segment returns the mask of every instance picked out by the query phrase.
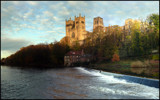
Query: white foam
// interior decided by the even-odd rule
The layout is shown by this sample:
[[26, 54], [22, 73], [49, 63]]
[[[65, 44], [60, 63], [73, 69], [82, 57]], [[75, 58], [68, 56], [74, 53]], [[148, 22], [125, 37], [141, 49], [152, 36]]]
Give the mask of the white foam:
[[106, 81], [108, 83], [126, 83], [126, 80], [122, 79], [121, 80], [119, 79], [114, 78], [114, 76], [112, 75], [105, 75], [95, 71], [88, 71], [81, 67], [77, 67], [75, 68], [80, 70], [79, 71], [83, 72], [81, 73], [89, 74], [95, 76], [99, 76], [97, 78], [101, 80]]
[[114, 97], [112, 96], [117, 97], [115, 95], [127, 96], [131, 96], [140, 97], [151, 99], [159, 99], [159, 90], [158, 89], [148, 88], [144, 87], [146, 88], [144, 90], [143, 87], [135, 87], [135, 89], [133, 89], [133, 88], [129, 90], [123, 89], [122, 90], [123, 87], [119, 89], [120, 88], [115, 88], [101, 87], [89, 86], [88, 88], [97, 90], [105, 93], [110, 95], [110, 98]]
[[89, 71], [84, 68], [80, 67], [76, 67], [76, 69], [77, 69], [81, 72], [87, 74], [89, 74], [95, 76], [99, 76], [95, 78], [98, 79], [104, 82], [105, 82], [107, 87], [99, 87], [91, 86], [87, 87], [90, 88], [103, 92], [107, 93], [112, 94], [124, 95], [141, 97], [153, 99], [159, 99], [159, 89], [157, 88], [151, 87], [144, 85], [136, 83], [132, 83], [128, 82], [125, 80], [114, 78], [115, 77], [111, 74], [107, 75], [102, 74], [97, 71]]

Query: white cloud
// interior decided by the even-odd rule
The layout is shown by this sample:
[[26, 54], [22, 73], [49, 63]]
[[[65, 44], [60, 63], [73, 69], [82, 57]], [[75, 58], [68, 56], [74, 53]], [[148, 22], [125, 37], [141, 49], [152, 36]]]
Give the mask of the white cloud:
[[60, 21], [60, 18], [59, 18], [55, 16], [53, 16], [53, 20], [57, 22]]
[[[54, 1], [50, 3], [51, 5], [49, 5], [49, 8], [51, 8], [51, 10], [57, 10], [61, 7], [65, 6], [64, 2], [58, 2], [58, 3], [55, 1]], [[53, 3], [54, 4], [52, 4], [52, 3]]]
[[9, 56], [15, 52], [5, 50], [1, 50], [1, 59], [4, 58], [5, 58]]
[[39, 5], [38, 4], [38, 2], [36, 1], [27, 1], [27, 3], [33, 6]]
[[46, 31], [46, 33], [55, 33], [57, 31]]
[[16, 32], [22, 30], [20, 28], [16, 28], [15, 30]]
[[33, 9], [31, 9], [31, 10], [24, 14], [23, 18], [26, 19], [27, 19], [33, 15]]
[[21, 3], [18, 1], [12, 1], [13, 4], [18, 5]]
[[61, 7], [61, 10], [58, 12], [59, 16], [65, 16], [65, 17], [70, 15], [70, 11], [65, 7]]
[[27, 46], [30, 42], [24, 39], [20, 38], [12, 38], [6, 37], [2, 37], [1, 42], [1, 50], [10, 51], [14, 51], [18, 50], [22, 47]]
[[45, 11], [43, 12], [44, 16], [51, 17], [53, 17], [53, 13], [49, 11]]
[[83, 1], [68, 1], [68, 4], [71, 6], [77, 7], [82, 6], [88, 6], [87, 2], [88, 3], [89, 2]]

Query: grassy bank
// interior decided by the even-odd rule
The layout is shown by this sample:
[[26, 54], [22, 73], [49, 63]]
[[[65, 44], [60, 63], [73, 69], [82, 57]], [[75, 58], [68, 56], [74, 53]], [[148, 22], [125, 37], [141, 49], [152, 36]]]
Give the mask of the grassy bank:
[[129, 60], [123, 60], [116, 62], [104, 62], [92, 64], [89, 65], [89, 67], [94, 69], [101, 70], [109, 72], [118, 73], [129, 75], [137, 76], [142, 77], [152, 78], [159, 79], [159, 61], [151, 60], [131, 60], [127, 59]]

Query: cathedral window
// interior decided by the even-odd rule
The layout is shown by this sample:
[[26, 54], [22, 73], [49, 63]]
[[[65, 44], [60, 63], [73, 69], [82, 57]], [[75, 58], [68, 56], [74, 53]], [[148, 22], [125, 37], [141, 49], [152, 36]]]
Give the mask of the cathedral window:
[[84, 21], [82, 21], [80, 22], [84, 24]]

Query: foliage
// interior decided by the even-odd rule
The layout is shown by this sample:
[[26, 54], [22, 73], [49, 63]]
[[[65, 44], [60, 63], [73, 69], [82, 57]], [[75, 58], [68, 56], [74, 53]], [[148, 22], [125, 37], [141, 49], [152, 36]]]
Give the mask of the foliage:
[[119, 57], [119, 55], [118, 54], [114, 54], [112, 60], [112, 62], [115, 62], [120, 60]]
[[159, 54], [155, 55], [152, 56], [152, 60], [159, 60]]
[[65, 54], [69, 51], [69, 46], [61, 44], [62, 43], [56, 42], [53, 45], [52, 43], [48, 45], [49, 44], [44, 44], [32, 45], [25, 47], [22, 48], [14, 54], [10, 56], [5, 59], [5, 64], [14, 65], [19, 65], [32, 66], [39, 65], [37, 66], [44, 65], [46, 66], [51, 65], [63, 65], [64, 59], [65, 58], [63, 58]]
[[133, 36], [132, 39], [132, 43], [131, 48], [133, 52], [134, 56], [140, 56], [143, 52], [143, 50], [140, 38], [140, 33], [137, 31], [136, 31]]
[[144, 67], [146, 66], [142, 63], [144, 62], [138, 61], [133, 62], [131, 63], [131, 67]]
[[152, 66], [149, 60], [145, 60], [144, 62], [140, 61], [136, 61], [131, 63], [131, 67], [151, 67]]
[[75, 51], [79, 51], [81, 47], [80, 48], [80, 44], [77, 40], [74, 45], [73, 45], [71, 49]]
[[150, 23], [151, 25], [153, 23], [156, 28], [159, 29], [159, 15], [157, 14], [153, 14], [149, 15], [147, 19]]

